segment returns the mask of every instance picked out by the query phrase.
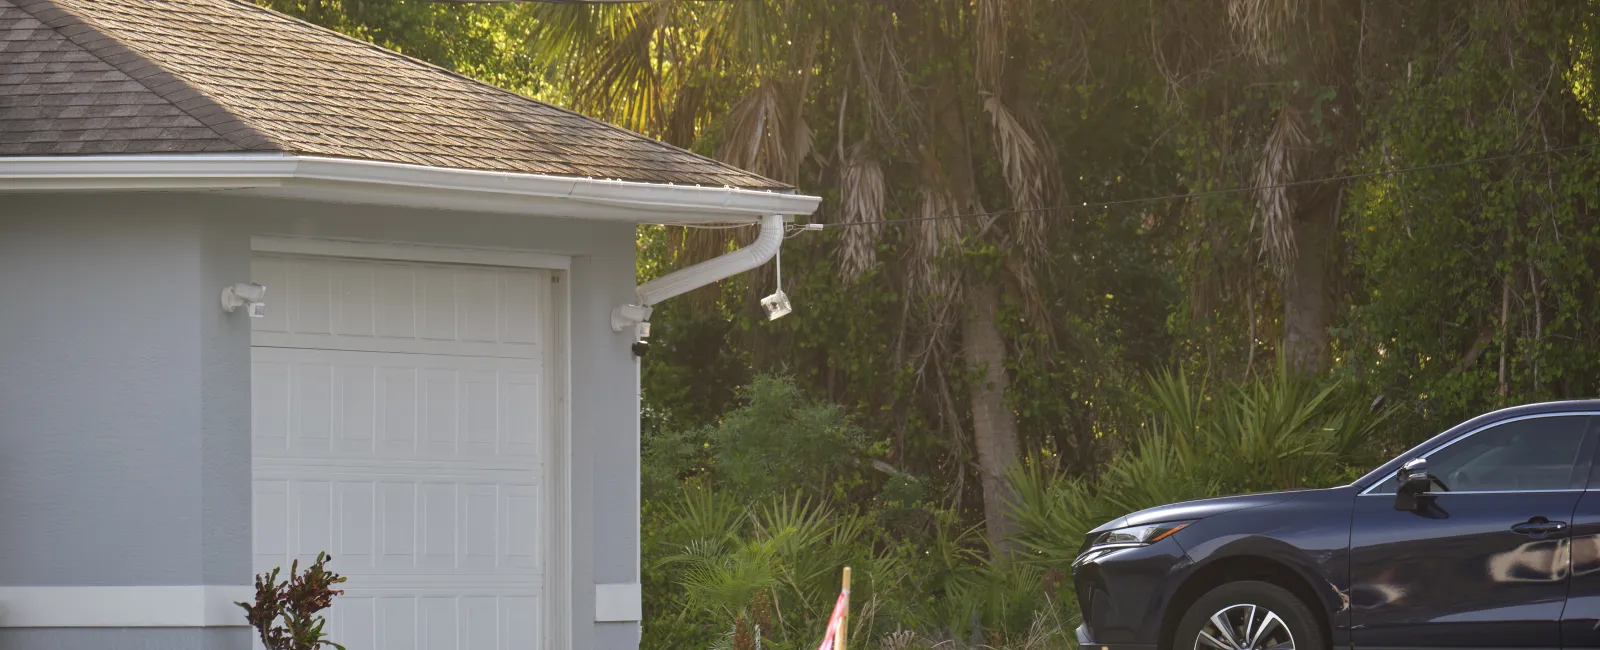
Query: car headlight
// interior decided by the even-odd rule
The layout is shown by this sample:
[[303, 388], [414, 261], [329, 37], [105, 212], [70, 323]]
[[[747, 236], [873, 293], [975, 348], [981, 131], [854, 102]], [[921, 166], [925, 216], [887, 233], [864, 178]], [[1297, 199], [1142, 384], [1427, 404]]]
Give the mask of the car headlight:
[[1106, 531], [1090, 536], [1080, 554], [1080, 560], [1092, 554], [1099, 555], [1099, 552], [1124, 548], [1140, 547], [1155, 543], [1172, 535], [1193, 523], [1192, 521], [1178, 521], [1128, 527]]

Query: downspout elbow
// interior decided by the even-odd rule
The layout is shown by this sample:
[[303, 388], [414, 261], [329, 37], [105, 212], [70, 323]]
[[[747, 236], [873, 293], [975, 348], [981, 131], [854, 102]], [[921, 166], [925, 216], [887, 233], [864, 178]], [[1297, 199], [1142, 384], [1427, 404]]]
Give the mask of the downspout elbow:
[[636, 286], [637, 303], [617, 307], [612, 313], [612, 326], [615, 331], [621, 331], [629, 324], [646, 322], [657, 303], [764, 265], [776, 255], [783, 239], [783, 218], [780, 214], [762, 217], [759, 233], [755, 241], [740, 249], [671, 273]]

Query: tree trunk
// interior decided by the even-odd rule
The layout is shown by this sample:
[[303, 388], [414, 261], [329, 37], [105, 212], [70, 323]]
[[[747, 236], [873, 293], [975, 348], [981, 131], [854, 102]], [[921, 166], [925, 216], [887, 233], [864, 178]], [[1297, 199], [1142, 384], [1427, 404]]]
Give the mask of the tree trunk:
[[966, 365], [979, 376], [979, 382], [970, 390], [975, 444], [981, 473], [987, 534], [996, 554], [1008, 555], [1016, 548], [1010, 538], [1018, 529], [1009, 512], [1009, 504], [1015, 496], [1007, 475], [1017, 464], [1020, 453], [1016, 419], [1004, 401], [1009, 385], [1005, 367], [1006, 351], [998, 324], [999, 287], [994, 280], [978, 278], [966, 287], [966, 305], [962, 325], [962, 349]]
[[1304, 374], [1316, 373], [1328, 368], [1330, 347], [1329, 330], [1332, 324], [1332, 312], [1330, 284], [1335, 278], [1336, 238], [1334, 212], [1336, 202], [1330, 195], [1334, 192], [1320, 192], [1304, 206], [1295, 222], [1296, 257], [1284, 280], [1283, 296], [1284, 318], [1284, 350], [1290, 370]]

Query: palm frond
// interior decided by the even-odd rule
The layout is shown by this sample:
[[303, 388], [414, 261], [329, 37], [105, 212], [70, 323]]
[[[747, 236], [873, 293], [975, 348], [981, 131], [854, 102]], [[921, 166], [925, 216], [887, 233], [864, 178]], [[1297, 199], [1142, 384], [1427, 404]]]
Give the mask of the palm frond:
[[1300, 151], [1310, 143], [1304, 133], [1299, 112], [1290, 104], [1286, 104], [1279, 112], [1272, 131], [1266, 141], [1256, 167], [1255, 184], [1259, 189], [1256, 196], [1257, 213], [1252, 225], [1260, 226], [1262, 251], [1272, 269], [1283, 277], [1294, 263], [1296, 252], [1293, 218], [1295, 206], [1288, 184], [1296, 180], [1296, 161]]
[[955, 302], [959, 296], [959, 280], [940, 260], [949, 246], [960, 240], [961, 231], [960, 221], [949, 217], [958, 213], [957, 204], [946, 183], [930, 182], [920, 187], [921, 199], [912, 235], [913, 240], [911, 258], [912, 269], [910, 275], [912, 286], [933, 305], [943, 302]]
[[1267, 62], [1276, 58], [1281, 46], [1289, 36], [1289, 29], [1300, 10], [1300, 0], [1228, 0], [1228, 14], [1230, 23], [1246, 51], [1260, 61]]
[[877, 263], [876, 254], [878, 239], [881, 235], [885, 209], [886, 184], [882, 167], [868, 152], [864, 142], [851, 147], [845, 159], [840, 183], [843, 223], [856, 225], [844, 228], [840, 245], [840, 274], [848, 281], [853, 281]]
[[1043, 129], [1031, 129], [995, 94], [984, 100], [984, 108], [991, 118], [1003, 174], [1010, 190], [1013, 207], [1021, 211], [1015, 218], [1014, 236], [1028, 254], [1036, 259], [1043, 259], [1046, 242], [1045, 231], [1048, 220], [1043, 210], [1048, 204], [1048, 194], [1054, 172], [1054, 163], [1048, 149], [1035, 134]]

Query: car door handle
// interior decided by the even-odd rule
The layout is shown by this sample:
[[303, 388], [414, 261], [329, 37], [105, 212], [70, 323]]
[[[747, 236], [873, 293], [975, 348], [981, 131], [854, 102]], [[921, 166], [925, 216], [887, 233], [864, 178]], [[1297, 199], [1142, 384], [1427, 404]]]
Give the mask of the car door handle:
[[1539, 537], [1563, 531], [1567, 528], [1567, 523], [1560, 521], [1550, 521], [1543, 517], [1535, 517], [1526, 522], [1513, 525], [1511, 528], [1515, 533]]

